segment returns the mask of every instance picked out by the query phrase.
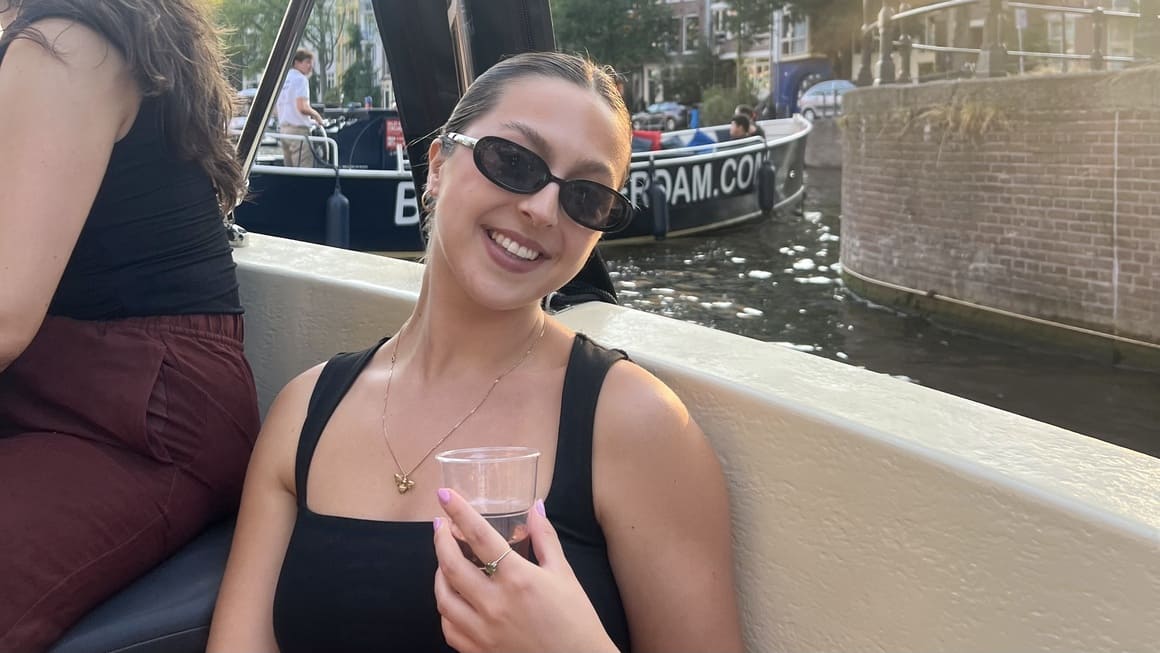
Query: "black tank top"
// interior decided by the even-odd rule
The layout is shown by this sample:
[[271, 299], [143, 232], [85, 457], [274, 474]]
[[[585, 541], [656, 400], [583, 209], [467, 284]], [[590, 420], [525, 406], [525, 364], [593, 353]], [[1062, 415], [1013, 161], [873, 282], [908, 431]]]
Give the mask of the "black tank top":
[[[162, 123], [163, 97], [144, 97], [135, 121], [127, 135], [114, 145], [105, 174], [47, 313], [84, 320], [159, 315], [241, 313], [235, 267], [212, 181], [197, 162], [179, 159], [170, 147]], [[55, 15], [39, 10], [35, 3], [24, 3], [19, 16], [0, 39], [0, 62], [18, 30]], [[82, 17], [60, 16], [84, 22]], [[105, 35], [113, 44], [117, 35]]]
[[[386, 339], [366, 351], [338, 355], [327, 363], [314, 388], [300, 436], [295, 467], [298, 512], [279, 577], [273, 607], [274, 630], [281, 653], [389, 651], [452, 651], [443, 638], [433, 590], [436, 563], [430, 522], [386, 522], [317, 514], [308, 509], [306, 491], [310, 462], [326, 423], [359, 374]], [[577, 333], [565, 374], [554, 475], [544, 507], [558, 533], [566, 556], [613, 642], [623, 651], [630, 650], [627, 619], [607, 555], [605, 538], [595, 515], [592, 490], [592, 435], [597, 401], [605, 375], [616, 361], [626, 358], [622, 352], [604, 349]]]

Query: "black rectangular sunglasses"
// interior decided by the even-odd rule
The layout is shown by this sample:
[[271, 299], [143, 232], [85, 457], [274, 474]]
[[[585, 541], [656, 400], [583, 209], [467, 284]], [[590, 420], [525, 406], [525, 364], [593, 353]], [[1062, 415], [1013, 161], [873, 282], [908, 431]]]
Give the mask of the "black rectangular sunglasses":
[[633, 208], [629, 200], [616, 190], [593, 181], [580, 179], [566, 180], [553, 175], [547, 163], [536, 153], [512, 141], [496, 136], [472, 137], [453, 132], [442, 135], [445, 140], [472, 148], [475, 165], [482, 175], [501, 188], [519, 194], [534, 194], [554, 181], [560, 186], [559, 201], [566, 214], [580, 225], [590, 229], [608, 233], [622, 230], [632, 221]]

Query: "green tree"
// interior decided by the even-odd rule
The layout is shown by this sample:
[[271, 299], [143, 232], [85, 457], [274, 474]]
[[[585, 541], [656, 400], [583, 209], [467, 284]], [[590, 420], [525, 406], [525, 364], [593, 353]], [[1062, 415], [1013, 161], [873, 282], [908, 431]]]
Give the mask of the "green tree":
[[[286, 9], [286, 0], [215, 0], [214, 12], [217, 24], [225, 30], [224, 39], [235, 83], [239, 82], [239, 77], [259, 75], [263, 72]], [[326, 72], [333, 66], [340, 36], [345, 28], [348, 11], [343, 0], [316, 0], [300, 44], [315, 54], [315, 73], [311, 79], [312, 97], [324, 100], [337, 97], [338, 89], [331, 89]]]
[[315, 71], [313, 77], [317, 94], [312, 96], [329, 103], [337, 99], [338, 89], [331, 89], [327, 72], [335, 62], [340, 37], [344, 31], [348, 16], [345, 3], [340, 0], [316, 0], [312, 11], [305, 28], [303, 40], [313, 50], [315, 57]]
[[671, 37], [671, 13], [667, 6], [654, 0], [553, 0], [551, 6], [558, 46], [563, 51], [584, 53], [600, 63], [611, 65], [619, 71], [629, 71], [648, 63], [665, 61], [664, 42]]
[[347, 47], [354, 60], [353, 64], [348, 67], [341, 78], [341, 87], [343, 98], [347, 101], [355, 100], [360, 101], [367, 96], [374, 98], [379, 96], [379, 88], [374, 76], [374, 70], [369, 49], [369, 45], [364, 42], [362, 31], [357, 23], [352, 22], [347, 25]]
[[223, 42], [230, 64], [228, 73], [235, 84], [240, 86], [244, 78], [260, 75], [264, 70], [286, 7], [285, 0], [217, 0], [214, 5], [214, 16], [216, 24], [223, 30]]
[[712, 86], [719, 86], [733, 83], [735, 79], [734, 62], [718, 58], [706, 44], [700, 43], [694, 53], [682, 56], [674, 61], [675, 65], [666, 69], [664, 76], [664, 83], [667, 95], [687, 104], [700, 103], [704, 98], [705, 90]]

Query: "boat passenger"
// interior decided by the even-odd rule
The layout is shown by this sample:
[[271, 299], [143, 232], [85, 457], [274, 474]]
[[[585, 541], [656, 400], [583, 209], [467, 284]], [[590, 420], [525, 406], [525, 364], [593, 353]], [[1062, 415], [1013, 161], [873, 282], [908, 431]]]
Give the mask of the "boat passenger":
[[225, 127], [232, 113], [233, 93], [225, 78], [215, 30], [198, 0], [0, 0], [0, 98], [0, 268], [0, 597], [0, 651], [41, 651], [92, 607], [158, 563], [236, 505], [259, 421], [253, 378], [242, 352], [242, 321], [235, 267], [221, 217], [243, 190], [241, 172]]
[[758, 123], [758, 112], [753, 108], [748, 105], [737, 105], [734, 113], [744, 115], [748, 118], [749, 124], [747, 135], [751, 136], [758, 135], [765, 139], [765, 134], [764, 130]]
[[731, 139], [741, 139], [751, 137], [751, 123], [749, 117], [742, 113], [738, 113], [731, 118], [729, 133]]
[[280, 133], [288, 135], [288, 138], [281, 139], [280, 143], [283, 154], [283, 165], [290, 167], [324, 167], [317, 154], [313, 151], [314, 145], [308, 141], [313, 126], [323, 126], [323, 118], [310, 104], [309, 78], [314, 68], [314, 54], [307, 49], [297, 49], [278, 97], [276, 105]]
[[[338, 356], [290, 381], [271, 407], [251, 461], [229, 562], [215, 611], [209, 651], [515, 651], [738, 651], [742, 649], [732, 570], [730, 514], [722, 470], [705, 436], [672, 390], [643, 369], [544, 314], [540, 299], [575, 276], [602, 235], [631, 218], [631, 205], [617, 192], [628, 176], [631, 132], [628, 112], [609, 72], [573, 55], [534, 52], [502, 60], [472, 83], [429, 149], [430, 170], [423, 203], [430, 212], [427, 261], [416, 306], [398, 332], [363, 351]], [[437, 451], [489, 445], [529, 446], [541, 451], [537, 496], [544, 498], [528, 519], [535, 564], [521, 557], [458, 494], [441, 488]], [[499, 561], [489, 577], [464, 556], [450, 533], [454, 524], [484, 561]]]

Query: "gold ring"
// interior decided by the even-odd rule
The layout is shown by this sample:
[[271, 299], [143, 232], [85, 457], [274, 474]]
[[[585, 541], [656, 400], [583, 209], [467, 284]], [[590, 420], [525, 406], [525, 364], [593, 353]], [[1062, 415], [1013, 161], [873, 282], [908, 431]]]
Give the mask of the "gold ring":
[[499, 563], [509, 554], [514, 550], [510, 547], [493, 562], [485, 564], [482, 570], [485, 575], [489, 577], [493, 576], [497, 571]]

